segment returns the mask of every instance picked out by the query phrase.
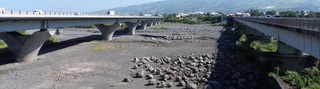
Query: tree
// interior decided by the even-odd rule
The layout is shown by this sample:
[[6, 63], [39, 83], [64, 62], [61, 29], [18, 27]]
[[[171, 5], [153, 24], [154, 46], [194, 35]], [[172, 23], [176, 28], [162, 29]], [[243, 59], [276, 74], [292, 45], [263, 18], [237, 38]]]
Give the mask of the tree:
[[280, 12], [280, 15], [284, 17], [298, 17], [299, 15], [299, 10], [298, 12], [296, 11], [283, 11], [285, 12]]
[[264, 14], [257, 9], [250, 9], [252, 10], [246, 12], [249, 12], [251, 16], [262, 16]]
[[276, 15], [277, 12], [274, 10], [270, 10], [272, 11], [267, 11], [266, 14], [269, 15]]

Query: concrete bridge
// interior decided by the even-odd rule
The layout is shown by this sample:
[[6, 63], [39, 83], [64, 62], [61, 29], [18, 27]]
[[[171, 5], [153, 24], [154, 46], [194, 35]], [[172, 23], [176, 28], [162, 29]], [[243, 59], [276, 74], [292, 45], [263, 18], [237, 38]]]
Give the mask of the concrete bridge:
[[304, 52], [309, 54], [314, 57], [318, 59], [320, 59], [320, 19], [316, 18], [262, 18], [242, 17], [235, 17], [234, 20], [240, 29], [240, 33], [241, 32], [248, 35], [248, 39], [255, 40], [259, 40], [263, 42], [270, 42], [272, 37], [278, 40], [278, 53], [284, 54], [299, 55], [300, 55]]
[[[138, 25], [141, 29], [146, 29], [147, 26], [151, 26], [155, 25], [160, 24], [160, 21], [164, 18], [156, 16], [147, 17], [143, 16], [112, 16], [104, 14], [77, 14], [57, 12], [45, 12], [23, 11], [0, 11], [0, 39], [4, 40], [7, 45], [8, 45], [9, 49], [13, 54], [14, 58], [19, 62], [27, 62], [34, 61], [36, 58], [40, 49], [46, 40], [51, 36], [47, 30], [49, 28], [66, 27], [71, 26], [94, 25], [99, 29], [103, 36], [105, 40], [112, 40], [113, 33], [120, 28], [121, 24], [119, 23], [124, 23], [128, 26], [128, 30], [130, 30], [130, 34], [134, 35], [134, 33]], [[28, 30], [31, 29], [41, 29], [31, 35], [22, 35], [17, 33], [16, 31], [23, 30]], [[103, 24], [114, 24], [111, 26], [106, 26]]]

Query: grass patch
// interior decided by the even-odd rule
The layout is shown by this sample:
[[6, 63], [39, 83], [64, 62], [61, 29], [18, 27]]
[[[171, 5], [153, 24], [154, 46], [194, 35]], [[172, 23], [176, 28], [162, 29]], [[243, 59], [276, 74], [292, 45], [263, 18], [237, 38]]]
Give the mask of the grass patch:
[[124, 49], [129, 47], [127, 46], [123, 46], [119, 45], [115, 46], [112, 46], [108, 44], [97, 44], [93, 45], [93, 50], [96, 51], [105, 51], [115, 49]]
[[122, 49], [128, 48], [128, 46], [116, 46], [113, 48]]
[[102, 51], [111, 50], [112, 48], [110, 45], [106, 44], [96, 44], [93, 46], [93, 50], [96, 51]]
[[8, 47], [6, 43], [2, 40], [0, 40], [0, 49], [7, 48]]

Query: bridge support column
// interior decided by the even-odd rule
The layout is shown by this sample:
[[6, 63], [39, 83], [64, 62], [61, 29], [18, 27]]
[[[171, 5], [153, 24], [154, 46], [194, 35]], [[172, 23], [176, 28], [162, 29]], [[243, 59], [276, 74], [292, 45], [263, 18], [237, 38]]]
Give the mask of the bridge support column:
[[128, 34], [134, 35], [135, 33], [135, 31], [137, 27], [140, 23], [140, 21], [138, 21], [133, 23], [131, 22], [125, 22], [125, 23], [128, 27], [128, 29], [130, 33]]
[[146, 28], [149, 22], [150, 24], [150, 21], [142, 21], [140, 25], [141, 27], [141, 29], [146, 30]]
[[40, 31], [38, 31], [36, 32], [31, 35], [22, 35], [16, 32], [4, 33], [0, 33], [0, 38], [5, 41], [5, 42], [8, 46], [9, 50], [12, 52], [14, 59], [18, 62], [28, 62], [35, 61], [39, 52], [40, 49], [44, 43], [51, 35], [50, 34], [46, 29], [44, 31], [44, 29]]
[[159, 25], [161, 21], [162, 20], [158, 20], [156, 23]]
[[120, 28], [121, 24], [120, 23], [116, 23], [112, 25], [113, 26], [108, 27], [102, 24], [95, 24], [95, 25], [100, 31], [102, 33], [103, 39], [108, 41], [112, 40], [113, 35], [116, 30]]
[[154, 25], [158, 25], [158, 21], [160, 20], [155, 20], [153, 24]]
[[155, 21], [156, 20], [153, 20], [149, 22], [147, 26], [153, 27], [152, 26], [154, 25]]

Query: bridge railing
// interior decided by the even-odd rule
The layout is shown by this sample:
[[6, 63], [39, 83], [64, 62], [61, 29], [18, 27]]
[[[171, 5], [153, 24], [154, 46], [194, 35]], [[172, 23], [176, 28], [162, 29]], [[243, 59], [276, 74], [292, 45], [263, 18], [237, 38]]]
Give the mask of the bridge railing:
[[261, 23], [273, 25], [289, 27], [302, 29], [306, 30], [310, 30], [320, 32], [320, 19], [318, 18], [262, 18], [246, 17], [235, 17], [236, 19], [240, 19], [249, 21]]
[[107, 14], [93, 14], [85, 13], [69, 12], [54, 12], [34, 10], [8, 10], [0, 9], [0, 16], [3, 15], [56, 15], [71, 16], [110, 16]]

